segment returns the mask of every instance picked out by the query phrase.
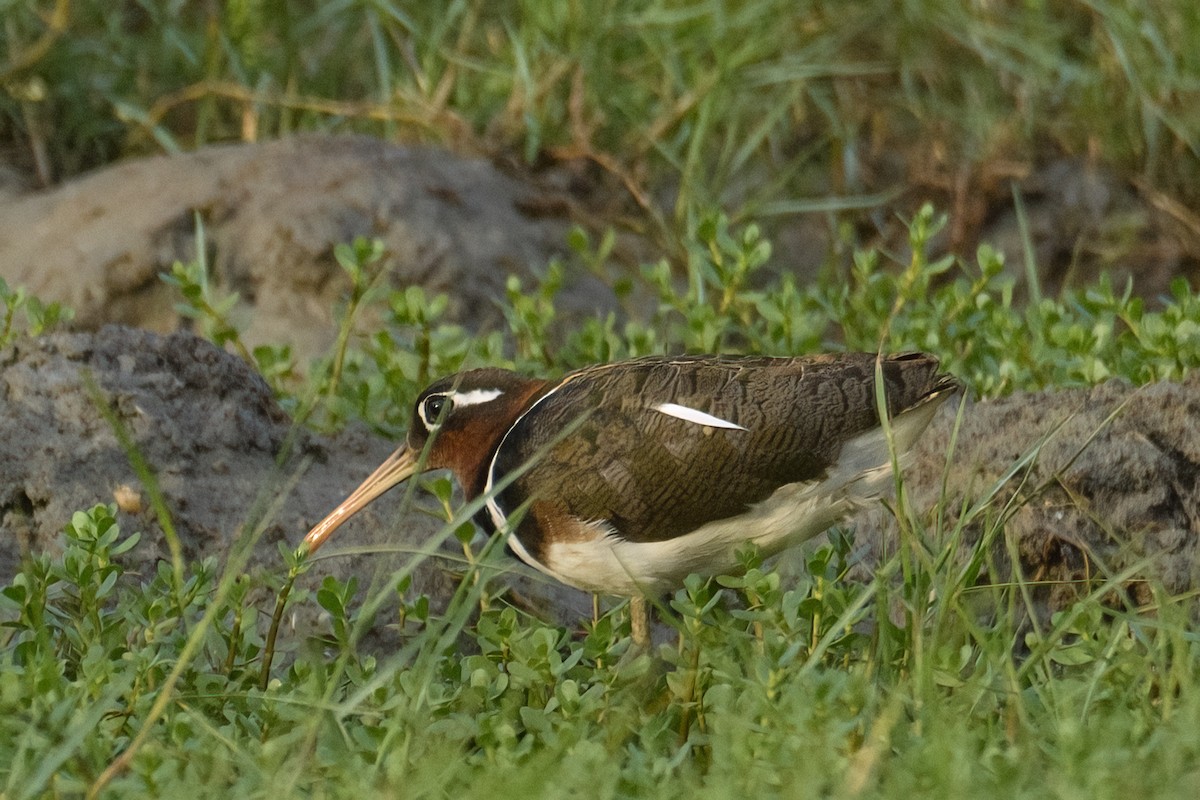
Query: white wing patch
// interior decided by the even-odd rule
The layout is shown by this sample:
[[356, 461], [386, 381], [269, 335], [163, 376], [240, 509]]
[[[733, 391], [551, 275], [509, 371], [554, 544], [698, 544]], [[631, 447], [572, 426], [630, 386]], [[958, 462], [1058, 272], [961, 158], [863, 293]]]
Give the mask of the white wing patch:
[[667, 402], [653, 406], [653, 410], [689, 422], [711, 427], [747, 431], [745, 427], [692, 408], [674, 403]]

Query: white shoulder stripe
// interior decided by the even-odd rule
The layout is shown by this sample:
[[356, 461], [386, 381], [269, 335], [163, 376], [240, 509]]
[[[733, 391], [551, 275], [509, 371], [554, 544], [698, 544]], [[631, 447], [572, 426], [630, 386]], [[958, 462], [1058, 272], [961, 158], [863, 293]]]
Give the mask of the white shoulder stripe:
[[746, 428], [737, 424], [714, 416], [704, 412], [674, 403], [667, 402], [653, 406], [653, 410], [686, 421], [711, 427], [746, 431]]
[[495, 489], [496, 463], [500, 452], [503, 448], [508, 436], [526, 416], [548, 397], [558, 391], [566, 381], [564, 380], [533, 402], [508, 428], [493, 451], [489, 465], [484, 488], [484, 494], [486, 498], [485, 506], [494, 525], [498, 531], [503, 531], [506, 536], [506, 542], [517, 556], [521, 560], [530, 566], [548, 574], [552, 574], [549, 569], [534, 557], [523, 544], [516, 532], [508, 529], [507, 515], [499, 503]]

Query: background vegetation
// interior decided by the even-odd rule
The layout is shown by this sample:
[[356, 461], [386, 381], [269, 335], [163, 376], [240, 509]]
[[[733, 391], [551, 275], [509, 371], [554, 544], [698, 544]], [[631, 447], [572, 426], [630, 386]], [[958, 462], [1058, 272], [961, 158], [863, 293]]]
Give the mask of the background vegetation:
[[1200, 190], [1200, 13], [1182, 3], [911, 0], [718, 2], [714, 0], [602, 0], [592, 3], [527, 0], [428, 2], [269, 0], [228, 2], [49, 0], [4, 0], [5, 36], [0, 46], [0, 143], [48, 182], [132, 153], [182, 149], [218, 141], [277, 137], [301, 130], [358, 131], [503, 155], [532, 166], [575, 157], [593, 161], [625, 188], [640, 220], [658, 220], [670, 243], [676, 222], [696, 221], [697, 210], [723, 206], [737, 221], [821, 211], [870, 210], [912, 186], [962, 205], [981, 195], [1008, 194], [1008, 182], [1061, 155], [1106, 165], [1182, 209], [1196, 209]]
[[[2, 139], [45, 178], [60, 178], [129, 153], [309, 130], [359, 130], [514, 155], [525, 163], [584, 156], [610, 175], [672, 244], [673, 260], [646, 266], [623, 290], [654, 293], [655, 311], [627, 322], [600, 318], [552, 340], [557, 265], [540, 286], [509, 285], [503, 330], [476, 336], [441, 319], [442, 300], [375, 286], [371, 242], [350, 243], [337, 254], [354, 282], [343, 325], [369, 303], [387, 309], [388, 324], [367, 339], [348, 337], [299, 384], [280, 350], [251, 353], [298, 420], [328, 428], [357, 417], [395, 435], [422, 381], [467, 364], [494, 363], [550, 373], [593, 361], [681, 349], [787, 353], [839, 348], [929, 349], [982, 396], [1123, 378], [1137, 382], [1181, 377], [1200, 360], [1200, 300], [1183, 280], [1156, 308], [1105, 282], [1052, 296], [1017, 302], [1012, 278], [989, 247], [961, 259], [927, 254], [942, 219], [928, 208], [908, 219], [905, 256], [855, 249], [847, 272], [809, 286], [763, 270], [771, 247], [752, 220], [817, 208], [841, 226], [845, 208], [878, 206], [889, 180], [949, 181], [964, 171], [980, 182], [1006, 162], [1062, 153], [1096, 158], [1194, 207], [1199, 15], [1186, 4], [1084, 3], [518, 3], [0, 3], [6, 26]], [[1026, 582], [978, 587], [957, 556], [963, 532], [897, 499], [901, 549], [868, 583], [845, 582], [851, 534], [837, 531], [787, 583], [748, 554], [745, 575], [689, 582], [659, 612], [679, 633], [647, 654], [632, 651], [622, 606], [566, 630], [529, 617], [506, 602], [502, 581], [474, 581], [511, 567], [493, 549], [473, 545], [441, 477], [425, 485], [448, 503], [444, 538], [462, 535], [464, 581], [445, 615], [409, 590], [407, 569], [372, 590], [327, 579], [317, 593], [292, 592], [287, 604], [320, 604], [329, 627], [318, 641], [271, 640], [273, 609], [248, 603], [253, 584], [234, 560], [128, 574], [120, 557], [139, 542], [102, 506], [75, 514], [62, 556], [34, 558], [0, 596], [0, 792], [4, 797], [113, 796], [693, 797], [699, 794], [769, 797], [1195, 797], [1200, 789], [1200, 680], [1188, 599], [1160, 596], [1152, 610], [1105, 605], [1106, 583], [1051, 621], [1028, 618]], [[236, 349], [239, 339], [196, 265], [182, 265], [170, 276], [203, 331]], [[52, 325], [66, 313], [0, 284], [4, 341]], [[357, 639], [370, 623], [396, 626], [404, 643], [393, 653], [364, 652]], [[573, 244], [586, 262], [603, 264], [611, 242], [577, 232]], [[1001, 537], [1006, 512], [984, 505], [961, 518]], [[261, 579], [274, 591], [306, 566], [284, 551], [279, 574]]]

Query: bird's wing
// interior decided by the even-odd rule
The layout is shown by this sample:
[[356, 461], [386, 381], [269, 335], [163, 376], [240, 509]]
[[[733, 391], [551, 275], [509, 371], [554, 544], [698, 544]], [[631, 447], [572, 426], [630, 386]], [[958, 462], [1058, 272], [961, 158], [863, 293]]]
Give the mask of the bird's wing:
[[[712, 521], [738, 515], [785, 484], [818, 480], [836, 460], [844, 442], [879, 424], [874, 397], [875, 356], [848, 354], [790, 359], [654, 358], [589, 369], [568, 376], [519, 420], [499, 448], [492, 468], [497, 477], [531, 460], [533, 464], [498, 500], [511, 511], [519, 498], [544, 499], [579, 521], [603, 523], [626, 541], [643, 542], [668, 540]], [[937, 361], [908, 356], [884, 360], [884, 378], [892, 414], [921, 403], [937, 386]]]

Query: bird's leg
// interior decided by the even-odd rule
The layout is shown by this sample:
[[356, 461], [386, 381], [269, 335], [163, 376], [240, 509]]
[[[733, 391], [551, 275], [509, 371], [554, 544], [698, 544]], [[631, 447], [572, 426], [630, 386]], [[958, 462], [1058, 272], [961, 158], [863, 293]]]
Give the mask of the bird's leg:
[[650, 608], [644, 595], [636, 595], [630, 598], [629, 609], [631, 625], [631, 632], [633, 643], [641, 649], [648, 649], [650, 645]]

